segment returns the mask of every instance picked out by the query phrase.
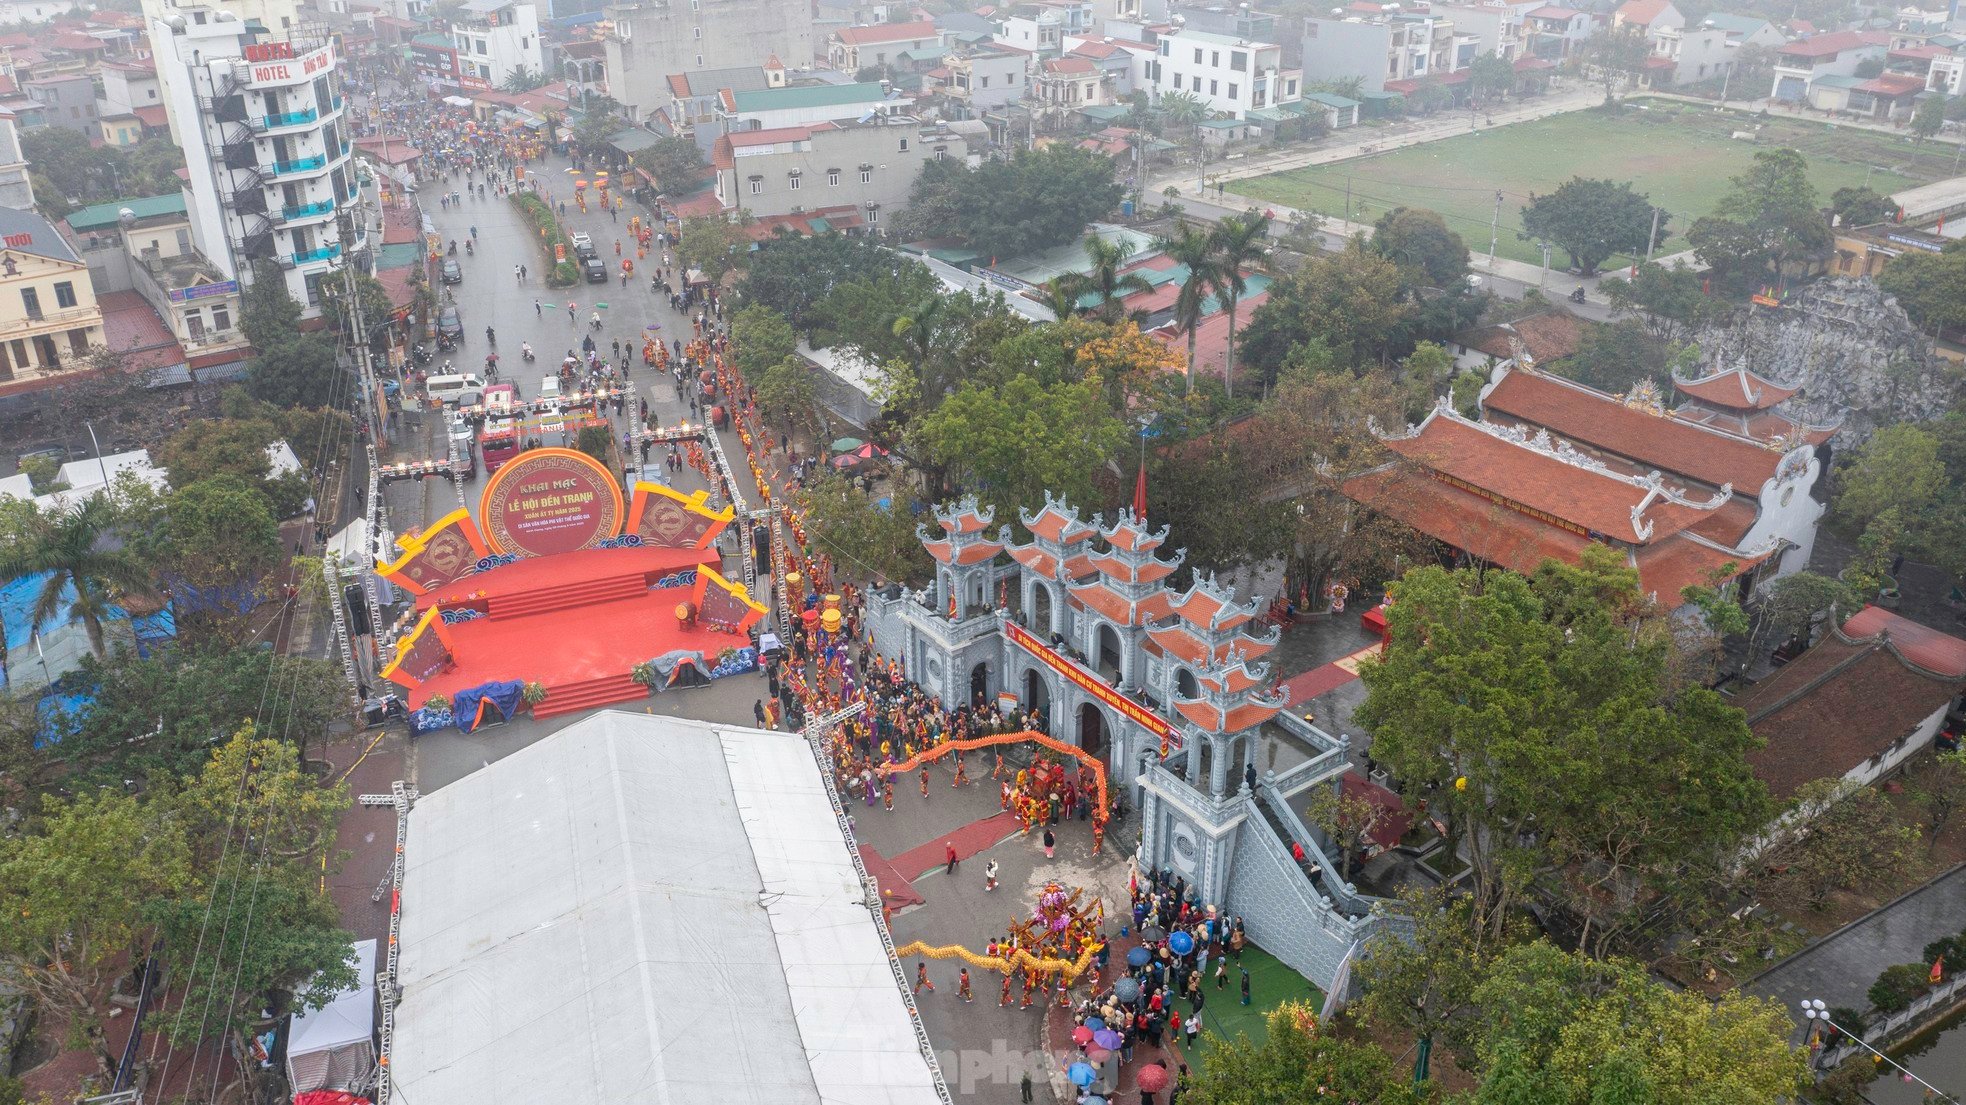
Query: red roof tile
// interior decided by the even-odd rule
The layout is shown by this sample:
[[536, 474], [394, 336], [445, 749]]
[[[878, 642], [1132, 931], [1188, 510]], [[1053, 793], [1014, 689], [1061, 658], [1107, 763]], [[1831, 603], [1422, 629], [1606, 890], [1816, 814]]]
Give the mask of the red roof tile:
[[915, 21], [911, 22], [844, 28], [833, 32], [846, 45], [865, 45], [939, 38], [939, 33], [932, 21]]
[[1670, 0], [1628, 0], [1615, 10], [1614, 17], [1623, 23], [1641, 26], [1648, 26], [1670, 6]]
[[1616, 397], [1538, 372], [1511, 370], [1484, 399], [1485, 407], [1623, 458], [1716, 486], [1730, 484], [1743, 495], [1758, 496], [1780, 466], [1783, 454], [1746, 439], [1679, 420], [1658, 416], [1627, 405]]
[[1711, 405], [1736, 410], [1764, 410], [1776, 405], [1797, 393], [1801, 389], [1779, 385], [1744, 369], [1737, 369], [1690, 380], [1675, 378], [1674, 385], [1680, 392]]
[[[987, 561], [1003, 550], [1003, 545], [993, 542], [982, 542], [968, 545], [953, 553], [955, 566], [971, 565]], [[951, 564], [952, 548], [951, 543], [947, 541], [931, 541], [924, 544], [931, 557], [942, 563]]]
[[1773, 551], [1750, 555], [1715, 548], [1685, 535], [1679, 535], [1640, 548], [1633, 554], [1634, 565], [1639, 571], [1641, 591], [1653, 595], [1669, 609], [1682, 604], [1681, 592], [1685, 587], [1715, 585], [1735, 578], [1758, 565]]
[[1966, 679], [1966, 641], [1875, 606], [1867, 606], [1843, 625], [1842, 631], [1850, 637], [1869, 638], [1883, 634], [1904, 658], [1926, 670], [1947, 679]]
[[1576, 560], [1588, 538], [1539, 520], [1423, 474], [1387, 469], [1351, 477], [1341, 483], [1341, 491], [1347, 496], [1417, 530], [1490, 563], [1522, 573], [1532, 572], [1544, 559]]
[[1882, 32], [1836, 31], [1817, 35], [1791, 42], [1779, 48], [1778, 53], [1781, 57], [1810, 60], [1833, 57], [1847, 50], [1871, 46], [1888, 45], [1889, 35]]
[[1137, 602], [1131, 602], [1124, 596], [1101, 583], [1071, 589], [1071, 598], [1084, 607], [1100, 614], [1118, 625], [1126, 626], [1147, 624], [1167, 614], [1169, 603], [1166, 592], [1155, 592]]
[[111, 349], [124, 355], [125, 364], [132, 369], [171, 367], [185, 363], [184, 352], [172, 333], [150, 304], [134, 291], [109, 292], [98, 296], [98, 304], [103, 313], [105, 339]]
[[1073, 544], [1091, 539], [1098, 533], [1091, 525], [1076, 520], [1053, 504], [1047, 503], [1027, 527], [1034, 536], [1062, 544]]

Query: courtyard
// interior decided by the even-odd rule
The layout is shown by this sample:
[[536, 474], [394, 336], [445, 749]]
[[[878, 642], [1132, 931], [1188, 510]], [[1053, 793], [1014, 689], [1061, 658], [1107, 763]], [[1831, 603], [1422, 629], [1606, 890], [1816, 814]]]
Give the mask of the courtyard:
[[[1629, 182], [1674, 216], [1656, 254], [1668, 255], [1688, 248], [1683, 234], [1696, 218], [1712, 211], [1734, 176], [1749, 166], [1757, 149], [1788, 146], [1806, 155], [1822, 203], [1838, 188], [1866, 184], [1884, 194], [1953, 175], [1954, 148], [1949, 144], [1916, 144], [1911, 138], [1785, 115], [1766, 117], [1669, 100], [1633, 99], [1621, 116], [1582, 111], [1501, 126], [1379, 154], [1237, 181], [1231, 187], [1246, 198], [1316, 211], [1328, 217], [1346, 218], [1348, 195], [1352, 221], [1370, 223], [1395, 206], [1435, 209], [1478, 257], [1487, 251], [1497, 192], [1502, 194], [1497, 246], [1498, 256], [1533, 264], [1542, 260], [1535, 242], [1519, 238], [1522, 206], [1535, 194], [1550, 192], [1575, 175]], [[1560, 249], [1551, 256], [1554, 267], [1567, 263]], [[1754, 141], [1731, 137], [1753, 131]]]

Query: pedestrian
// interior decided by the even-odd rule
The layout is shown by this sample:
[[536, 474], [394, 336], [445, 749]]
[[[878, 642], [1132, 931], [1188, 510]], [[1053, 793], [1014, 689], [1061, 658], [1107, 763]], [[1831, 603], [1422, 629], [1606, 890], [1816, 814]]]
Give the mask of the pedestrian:
[[523, 277], [520, 266], [515, 266], [514, 272], [515, 276], [515, 283], [523, 283]]
[[998, 862], [993, 858], [987, 862], [985, 873], [986, 883], [985, 888], [986, 892], [993, 891], [997, 888], [999, 867]]
[[1043, 834], [1043, 845], [1047, 860], [1054, 859], [1055, 838], [1051, 830], [1048, 827]]
[[1033, 1101], [1033, 1081], [1030, 1073], [1027, 1069], [1022, 1075], [1020, 1085], [1021, 1105], [1030, 1105]]
[[762, 700], [754, 700], [754, 716], [757, 723], [758, 727], [762, 729], [767, 727], [767, 719]]
[[1239, 967], [1240, 975], [1240, 1005], [1247, 1006], [1251, 1004], [1251, 984], [1249, 972], [1246, 967]]
[[966, 966], [959, 971], [959, 996], [965, 1003], [973, 1001], [970, 976]]
[[1221, 990], [1226, 988], [1227, 975], [1227, 959], [1220, 959], [1218, 963], [1215, 975], [1216, 985], [1217, 990]]
[[934, 992], [935, 988], [927, 975], [925, 962], [918, 961], [916, 978], [913, 993], [918, 996], [922, 990], [927, 989], [930, 993]]
[[891, 778], [884, 780], [882, 792], [883, 806], [885, 810], [891, 812], [893, 809], [893, 783]]
[[1185, 1027], [1185, 1041], [1191, 1053], [1195, 1046], [1197, 1038], [1202, 1029], [1202, 1018], [1200, 1013], [1196, 1012], [1188, 1020]]
[[[1000, 1008], [1007, 1007], [1011, 1001], [1011, 989], [1013, 977], [1007, 970], [1001, 983]], [[1028, 1074], [1025, 1079], [1028, 1081]]]
[[920, 783], [920, 793], [923, 800], [927, 800], [929, 796], [929, 769], [925, 764], [921, 769], [919, 777]]
[[952, 874], [958, 863], [958, 854], [951, 840], [945, 843], [945, 874]]

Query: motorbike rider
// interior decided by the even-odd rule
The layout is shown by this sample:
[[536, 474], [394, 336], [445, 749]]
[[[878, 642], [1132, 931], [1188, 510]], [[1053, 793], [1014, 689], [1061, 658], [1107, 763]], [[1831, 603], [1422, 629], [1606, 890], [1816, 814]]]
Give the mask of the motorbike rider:
[[487, 342], [491, 344], [495, 344], [496, 340], [494, 328], [488, 325], [485, 331]]
[[532, 362], [535, 358], [534, 351], [528, 342], [522, 342], [521, 353], [522, 359], [527, 362]]
[[449, 241], [448, 250], [448, 256], [455, 257], [457, 250], [457, 243], [455, 239]]

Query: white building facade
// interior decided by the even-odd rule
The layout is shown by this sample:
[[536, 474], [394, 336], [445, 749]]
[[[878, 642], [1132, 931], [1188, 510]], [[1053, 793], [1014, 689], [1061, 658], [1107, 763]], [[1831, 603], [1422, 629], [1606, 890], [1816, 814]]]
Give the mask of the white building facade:
[[497, 88], [518, 73], [544, 74], [536, 7], [531, 3], [512, 0], [469, 0], [461, 6], [459, 18], [449, 26], [457, 52], [460, 74], [471, 86], [481, 81], [484, 88]]
[[251, 283], [257, 262], [271, 263], [282, 273], [291, 294], [313, 315], [320, 310], [319, 283], [344, 261], [344, 253], [367, 248], [362, 220], [351, 218], [359, 187], [353, 171], [340, 59], [324, 28], [303, 24], [287, 32], [264, 33], [230, 12], [206, 8], [176, 9], [152, 24], [151, 38], [189, 176], [186, 199], [198, 249], [231, 279]]
[[1282, 68], [1282, 46], [1270, 43], [1251, 42], [1208, 32], [1176, 30], [1159, 38], [1158, 69], [1153, 79], [1158, 95], [1180, 92], [1198, 97], [1211, 111], [1229, 114], [1240, 120], [1250, 110], [1297, 102], [1301, 98], [1302, 70]]

